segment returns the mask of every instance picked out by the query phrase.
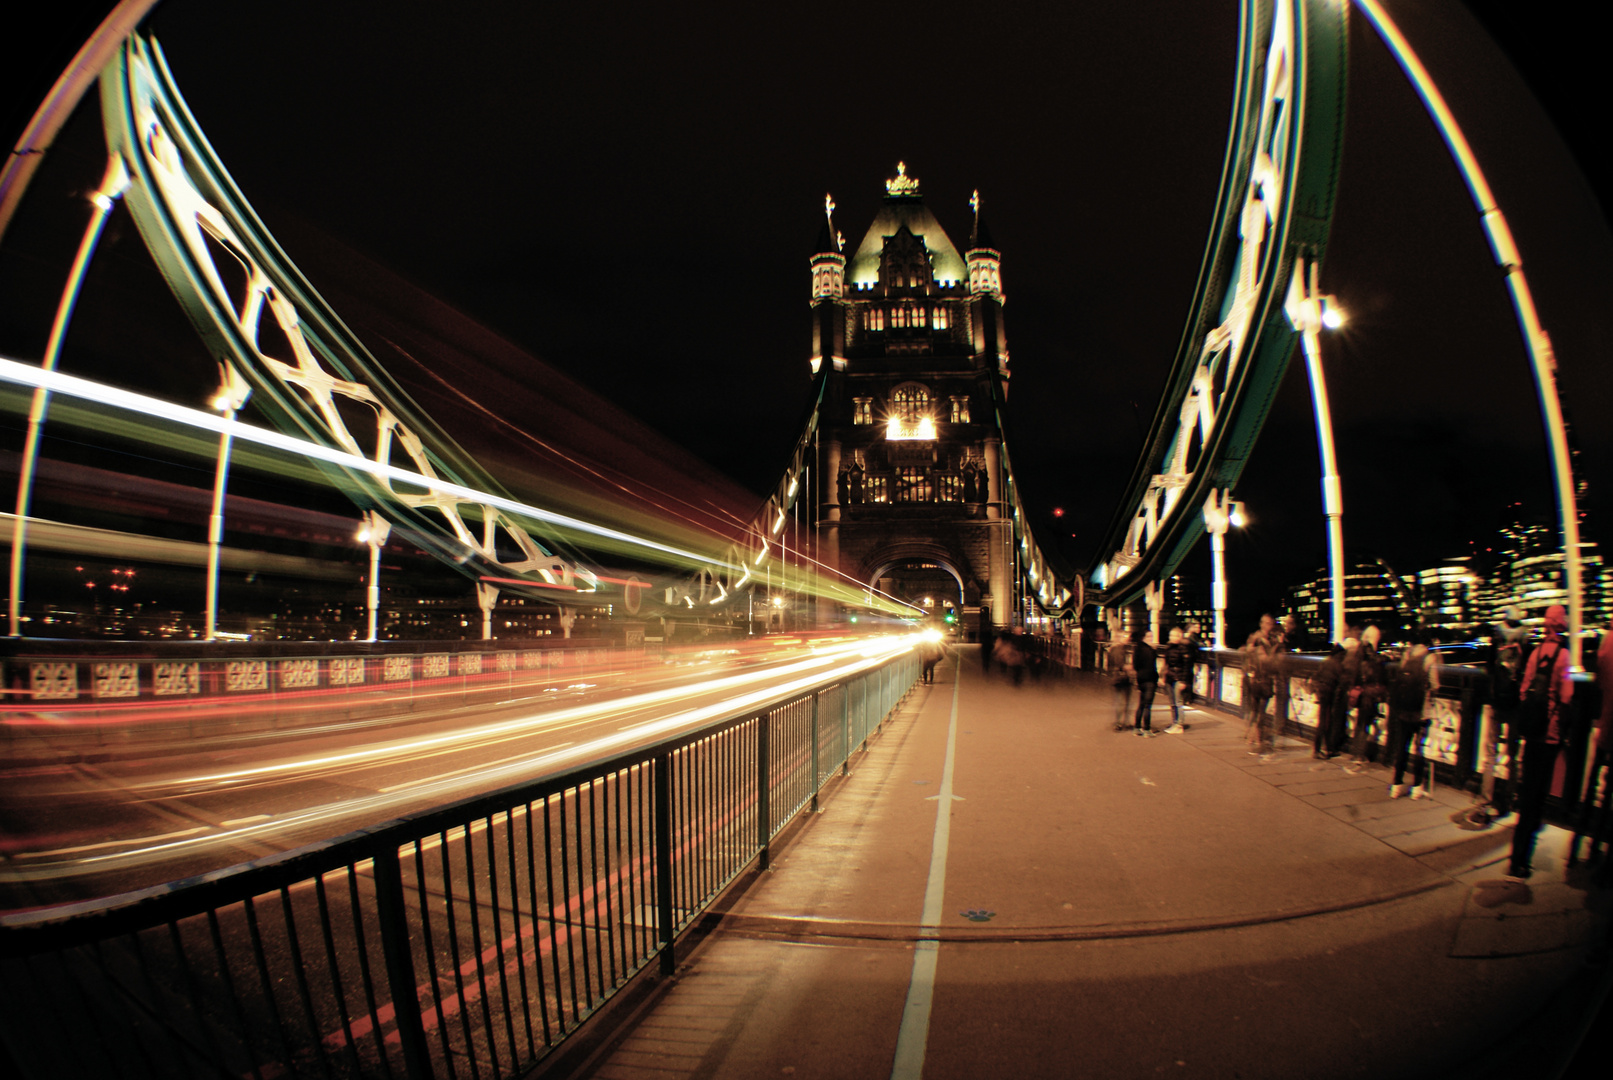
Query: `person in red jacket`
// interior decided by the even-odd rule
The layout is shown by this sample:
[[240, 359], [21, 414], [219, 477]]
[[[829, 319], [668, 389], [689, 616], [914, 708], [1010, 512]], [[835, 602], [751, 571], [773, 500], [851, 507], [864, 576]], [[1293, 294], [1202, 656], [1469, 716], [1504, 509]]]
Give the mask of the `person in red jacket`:
[[1509, 880], [1522, 881], [1530, 877], [1536, 837], [1541, 824], [1543, 806], [1560, 751], [1568, 736], [1568, 707], [1574, 689], [1570, 677], [1570, 653], [1564, 638], [1567, 627], [1566, 611], [1561, 605], [1552, 605], [1545, 614], [1545, 638], [1530, 655], [1519, 690], [1520, 699], [1519, 720], [1525, 744], [1522, 766], [1522, 785], [1517, 807], [1517, 818], [1508, 875]]

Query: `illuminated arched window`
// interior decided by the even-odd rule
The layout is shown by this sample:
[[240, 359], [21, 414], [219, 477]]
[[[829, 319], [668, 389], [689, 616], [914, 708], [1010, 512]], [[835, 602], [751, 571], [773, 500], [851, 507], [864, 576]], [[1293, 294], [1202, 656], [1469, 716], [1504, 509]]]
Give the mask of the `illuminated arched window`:
[[916, 383], [906, 383], [894, 388], [891, 399], [891, 415], [905, 426], [912, 426], [917, 424], [919, 420], [930, 415], [930, 395], [926, 386]]

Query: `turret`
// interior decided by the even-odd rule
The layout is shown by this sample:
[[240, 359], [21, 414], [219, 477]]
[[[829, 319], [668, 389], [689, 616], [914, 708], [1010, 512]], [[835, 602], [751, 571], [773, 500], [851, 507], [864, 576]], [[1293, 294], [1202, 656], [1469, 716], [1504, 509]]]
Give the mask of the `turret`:
[[1005, 298], [1002, 293], [1001, 270], [1001, 253], [993, 246], [982, 216], [980, 193], [975, 191], [970, 200], [974, 221], [969, 247], [965, 255], [971, 299], [974, 353], [988, 364], [994, 357], [997, 372], [1005, 379], [1009, 376], [1009, 357], [1003, 313]]
[[844, 240], [834, 228], [832, 215], [835, 205], [831, 195], [825, 195], [825, 218], [810, 260], [812, 271], [812, 317], [811, 370], [815, 375], [821, 370], [825, 356], [829, 356], [833, 370], [845, 370], [845, 320], [844, 302], [846, 258], [843, 252]]

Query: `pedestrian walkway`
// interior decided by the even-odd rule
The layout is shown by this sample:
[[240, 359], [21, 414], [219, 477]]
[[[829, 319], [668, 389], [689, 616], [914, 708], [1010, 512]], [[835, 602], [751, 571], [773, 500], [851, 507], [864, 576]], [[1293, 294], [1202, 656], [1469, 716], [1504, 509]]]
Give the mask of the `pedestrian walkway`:
[[1469, 798], [1440, 788], [1432, 800], [1389, 800], [1384, 769], [1351, 774], [1290, 739], [1265, 758], [1248, 755], [1241, 720], [1195, 710], [1185, 733], [1140, 738], [1114, 731], [1107, 685], [1082, 675], [1017, 687], [984, 675], [969, 648], [889, 722], [823, 803], [775, 852], [772, 866], [726, 898], [719, 927], [681, 958], [679, 970], [589, 1063], [584, 1074], [606, 1080], [779, 1077], [974, 1080], [984, 1077], [1348, 1077], [1526, 1075], [1486, 1071], [1536, 1059], [1568, 1036], [1535, 1026], [1526, 1042], [1511, 1035], [1585, 972], [1584, 953], [1605, 925], [1609, 897], [1563, 864], [1564, 836], [1543, 835], [1531, 887], [1501, 881], [1511, 830], [1458, 824]]

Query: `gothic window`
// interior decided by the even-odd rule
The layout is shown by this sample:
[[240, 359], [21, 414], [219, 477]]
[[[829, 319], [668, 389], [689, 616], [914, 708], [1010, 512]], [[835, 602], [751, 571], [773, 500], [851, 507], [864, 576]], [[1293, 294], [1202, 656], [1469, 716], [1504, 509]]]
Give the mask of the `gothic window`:
[[938, 501], [949, 502], [958, 502], [963, 500], [963, 482], [961, 477], [957, 475], [942, 475], [937, 477], [936, 482], [937, 491], [936, 496]]
[[920, 419], [929, 416], [930, 397], [928, 389], [920, 383], [905, 383], [895, 388], [891, 400], [891, 413], [903, 426], [910, 427], [917, 424]]
[[883, 309], [876, 307], [870, 307], [866, 309], [865, 320], [865, 329], [869, 331], [883, 331], [885, 327], [885, 321]]
[[906, 305], [897, 305], [891, 310], [892, 328], [906, 328], [908, 325], [908, 309]]
[[868, 503], [888, 503], [887, 477], [870, 475], [865, 480], [865, 498]]
[[918, 467], [901, 467], [896, 470], [894, 502], [927, 502], [932, 501], [931, 484], [925, 469]]
[[932, 324], [932, 329], [948, 329], [950, 325], [948, 310], [943, 306], [939, 305], [933, 309]]
[[971, 422], [969, 406], [969, 400], [967, 396], [954, 396], [950, 398], [951, 408], [950, 419], [952, 423], [961, 423], [966, 424]]
[[873, 423], [872, 406], [872, 398], [864, 397], [854, 398], [854, 411], [853, 424], [858, 425], [867, 425]]
[[923, 305], [918, 305], [913, 308], [911, 318], [911, 325], [915, 328], [923, 328], [926, 322], [926, 311]]

